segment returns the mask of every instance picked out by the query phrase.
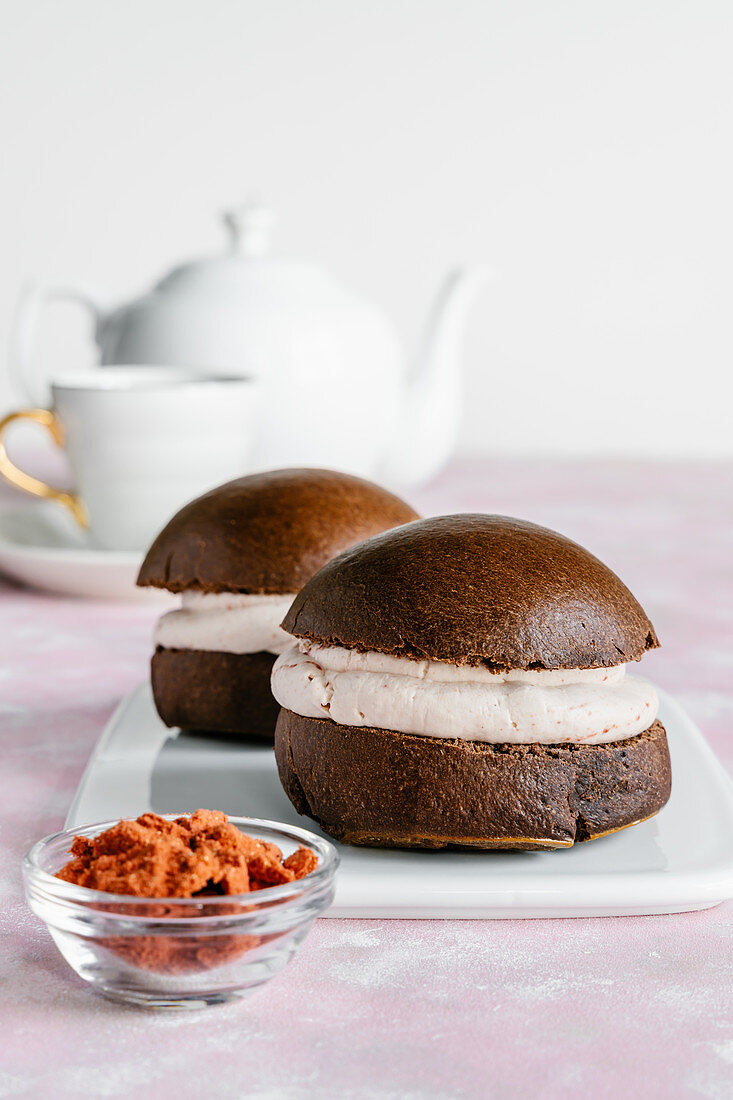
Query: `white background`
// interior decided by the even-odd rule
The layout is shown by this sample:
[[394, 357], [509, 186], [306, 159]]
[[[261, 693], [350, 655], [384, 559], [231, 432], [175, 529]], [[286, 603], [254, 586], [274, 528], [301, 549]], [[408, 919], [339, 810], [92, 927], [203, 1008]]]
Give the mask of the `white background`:
[[[90, 286], [108, 302], [142, 291], [175, 260], [215, 251], [223, 242], [215, 213], [255, 189], [280, 210], [279, 250], [317, 260], [388, 309], [412, 349], [430, 296], [444, 269], [457, 260], [488, 259], [500, 274], [471, 318], [465, 357], [470, 392], [462, 444], [464, 451], [688, 455], [731, 454], [733, 254], [732, 202], [733, 4], [724, 0], [207, 0], [0, 0], [0, 188], [0, 347], [5, 348], [14, 301], [24, 278], [42, 276]], [[70, 305], [49, 310], [41, 353], [51, 373], [92, 359], [88, 330]], [[18, 400], [0, 372], [0, 408]]]

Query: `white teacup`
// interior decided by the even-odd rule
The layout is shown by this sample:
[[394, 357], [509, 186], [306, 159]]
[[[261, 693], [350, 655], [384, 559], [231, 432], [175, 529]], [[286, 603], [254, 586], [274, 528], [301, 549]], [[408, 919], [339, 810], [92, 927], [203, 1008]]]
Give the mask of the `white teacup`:
[[[120, 366], [70, 375], [52, 384], [52, 409], [23, 409], [0, 419], [0, 473], [9, 483], [34, 495], [55, 500], [69, 509], [81, 527], [88, 528], [91, 542], [104, 549], [144, 549], [163, 525], [185, 502], [223, 482], [246, 473], [255, 440], [256, 384], [249, 378], [199, 375], [183, 368], [138, 366]], [[9, 459], [2, 437], [10, 423], [25, 418], [45, 425], [56, 443], [65, 447], [76, 483], [75, 491], [67, 492], [52, 487], [17, 468]]]

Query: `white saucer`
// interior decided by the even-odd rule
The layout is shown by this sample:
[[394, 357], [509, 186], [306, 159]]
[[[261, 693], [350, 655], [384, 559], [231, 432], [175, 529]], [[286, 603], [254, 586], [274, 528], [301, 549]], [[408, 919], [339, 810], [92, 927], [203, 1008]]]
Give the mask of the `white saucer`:
[[[669, 803], [655, 818], [610, 836], [557, 852], [414, 852], [338, 846], [341, 858], [334, 904], [327, 916], [409, 918], [489, 918], [599, 916], [680, 912], [710, 907], [733, 896], [733, 784], [696, 726], [673, 698], [660, 690], [660, 718], [668, 733], [674, 785]], [[155, 711], [149, 683], [132, 692], [115, 712], [89, 760], [67, 819], [67, 828], [138, 814], [151, 809], [161, 813], [191, 811], [199, 807], [296, 824], [320, 833], [317, 824], [297, 814], [279, 784], [273, 750], [230, 738], [195, 735], [165, 728]]]
[[142, 558], [139, 551], [109, 551], [97, 549], [90, 546], [70, 515], [53, 501], [39, 501], [19, 507], [0, 511], [0, 572], [14, 580], [29, 586], [58, 594], [102, 599], [151, 602], [171, 599], [168, 595], [157, 590], [136, 588], [135, 582]]

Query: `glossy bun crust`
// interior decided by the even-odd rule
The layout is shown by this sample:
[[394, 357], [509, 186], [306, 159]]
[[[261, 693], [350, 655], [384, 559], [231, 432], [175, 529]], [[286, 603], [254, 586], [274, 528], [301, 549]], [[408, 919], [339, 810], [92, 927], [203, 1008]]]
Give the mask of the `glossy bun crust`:
[[193, 589], [209, 592], [233, 591], [256, 594], [296, 593], [317, 570], [347, 547], [378, 532], [417, 519], [417, 513], [402, 500], [369, 481], [341, 473], [317, 469], [282, 469], [248, 476], [227, 483], [187, 504], [171, 519], [152, 544], [141, 567], [137, 584], [177, 591]]
[[659, 644], [652, 624], [632, 594], [612, 571], [580, 545], [546, 528], [504, 516], [461, 514], [421, 520], [376, 536], [343, 553], [324, 568], [301, 590], [282, 626], [292, 634], [332, 644], [418, 658], [484, 665], [497, 669], [543, 669], [603, 667], [640, 659], [645, 651]]
[[276, 726], [275, 749], [281, 782], [296, 810], [315, 819], [326, 832], [345, 843], [379, 847], [515, 849], [560, 849], [632, 825], [658, 812], [668, 799], [672, 780], [665, 730], [657, 721], [645, 732], [627, 740], [601, 745], [506, 745], [409, 735], [376, 728], [341, 726], [328, 719], [305, 718], [282, 709]]

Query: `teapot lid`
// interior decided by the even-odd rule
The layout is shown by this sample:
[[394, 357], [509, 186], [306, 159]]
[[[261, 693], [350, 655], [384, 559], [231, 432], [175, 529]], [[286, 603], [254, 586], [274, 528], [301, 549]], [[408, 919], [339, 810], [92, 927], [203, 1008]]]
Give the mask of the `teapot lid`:
[[326, 281], [326, 273], [313, 264], [289, 259], [273, 258], [270, 253], [272, 230], [277, 220], [274, 210], [259, 201], [250, 200], [224, 212], [222, 218], [229, 237], [229, 249], [223, 255], [191, 261], [178, 266], [164, 276], [157, 284], [156, 291], [161, 292], [175, 291], [194, 292], [204, 289], [226, 296], [227, 292], [238, 293], [241, 289], [243, 277], [248, 283], [255, 269], [263, 275], [267, 272], [268, 283], [273, 277], [293, 278]]
[[230, 254], [255, 257], [270, 253], [271, 233], [277, 219], [274, 210], [255, 200], [250, 200], [223, 213], [223, 221], [230, 235]]

